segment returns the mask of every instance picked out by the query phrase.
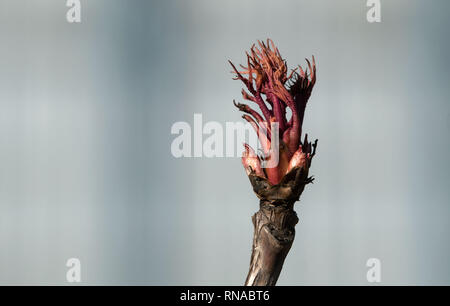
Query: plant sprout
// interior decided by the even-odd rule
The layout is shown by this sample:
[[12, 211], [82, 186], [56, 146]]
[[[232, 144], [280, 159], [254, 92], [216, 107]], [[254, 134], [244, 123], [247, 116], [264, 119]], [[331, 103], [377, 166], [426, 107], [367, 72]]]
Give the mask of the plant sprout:
[[[307, 175], [317, 146], [317, 140], [313, 143], [309, 142], [307, 134], [302, 138], [302, 127], [306, 105], [316, 81], [316, 67], [314, 55], [311, 62], [306, 58], [307, 68], [298, 67], [288, 72], [287, 63], [269, 38], [266, 42], [258, 41], [258, 46], [253, 45], [247, 55], [247, 65], [240, 65], [241, 71], [230, 61], [236, 80], [240, 80], [245, 86], [241, 93], [244, 99], [253, 103], [259, 108], [260, 113], [248, 105], [234, 102], [235, 106], [244, 113], [243, 118], [253, 126], [261, 144], [261, 151], [258, 155], [247, 143], [243, 153], [242, 162], [256, 194], [260, 200], [260, 209], [252, 218], [255, 230], [250, 268], [245, 285], [275, 285], [285, 259], [294, 239], [295, 224], [299, 221], [292, 205], [299, 199], [305, 185], [314, 180]], [[277, 159], [274, 165], [264, 166], [267, 161], [274, 160], [276, 153]], [[276, 135], [280, 142], [275, 144], [272, 135]], [[273, 131], [273, 126], [278, 129]]]

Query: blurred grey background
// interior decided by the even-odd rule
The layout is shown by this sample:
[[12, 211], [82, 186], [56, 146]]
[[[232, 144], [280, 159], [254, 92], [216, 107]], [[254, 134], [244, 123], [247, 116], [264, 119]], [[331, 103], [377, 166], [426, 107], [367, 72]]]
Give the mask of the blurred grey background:
[[65, 1], [1, 0], [0, 9], [0, 284], [66, 284], [67, 258], [80, 258], [82, 284], [219, 285], [243, 285], [248, 268], [253, 230], [250, 218], [259, 205], [238, 158], [174, 158], [170, 153], [172, 123], [179, 121], [193, 122], [193, 113], [203, 113], [203, 121], [242, 121], [231, 100], [240, 98], [241, 83], [231, 80], [228, 58], [237, 63], [245, 62], [245, 51], [258, 39], [272, 38], [291, 67], [305, 62], [304, 57], [316, 56], [319, 78], [307, 108], [304, 130], [320, 141], [311, 172], [317, 180], [307, 187], [295, 209], [300, 217], [295, 241], [279, 279], [279, 285], [366, 285], [367, 258], [380, 258], [382, 285], [450, 284], [449, 214], [450, 170], [449, 38], [449, 1], [381, 1], [382, 23], [366, 22], [366, 0], [328, 1], [206, 1], [131, 1], [81, 0], [81, 24], [67, 23]]

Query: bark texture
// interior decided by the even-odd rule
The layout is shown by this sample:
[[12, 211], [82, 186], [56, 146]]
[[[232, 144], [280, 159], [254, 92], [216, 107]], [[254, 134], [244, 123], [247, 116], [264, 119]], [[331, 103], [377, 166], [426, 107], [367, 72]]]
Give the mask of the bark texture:
[[253, 215], [252, 219], [254, 226], [254, 234], [250, 268], [245, 284], [249, 286], [271, 286], [275, 285], [277, 281], [286, 257], [292, 245], [295, 235], [295, 226], [298, 222], [298, 218], [291, 205], [284, 205], [276, 206], [267, 202], [261, 201], [260, 206], [260, 210]]
[[260, 199], [260, 210], [253, 215], [252, 219], [254, 226], [254, 234], [250, 267], [245, 283], [248, 286], [274, 286], [277, 281], [286, 257], [292, 245], [295, 235], [295, 226], [298, 222], [298, 218], [296, 213], [293, 208], [294, 204], [299, 198], [306, 184], [310, 183], [313, 179], [308, 177], [308, 171], [304, 168], [295, 168], [286, 175], [278, 185], [273, 186], [265, 179], [250, 173], [249, 177], [255, 193]]

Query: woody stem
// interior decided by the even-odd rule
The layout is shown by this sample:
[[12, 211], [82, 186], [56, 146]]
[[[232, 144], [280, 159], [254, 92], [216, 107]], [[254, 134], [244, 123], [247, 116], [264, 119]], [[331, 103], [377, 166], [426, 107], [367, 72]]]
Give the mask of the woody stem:
[[245, 286], [274, 286], [277, 281], [285, 259], [292, 245], [295, 235], [295, 226], [298, 222], [298, 218], [293, 208], [293, 202], [288, 203], [281, 205], [275, 205], [265, 201], [261, 200], [259, 211], [254, 214], [252, 218], [254, 226], [254, 234], [250, 267], [247, 278], [245, 282]]

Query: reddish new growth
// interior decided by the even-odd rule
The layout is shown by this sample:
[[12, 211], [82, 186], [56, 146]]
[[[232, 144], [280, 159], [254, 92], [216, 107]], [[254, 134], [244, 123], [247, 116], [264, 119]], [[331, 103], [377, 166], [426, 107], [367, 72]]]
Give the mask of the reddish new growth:
[[[307, 133], [301, 142], [302, 126], [306, 104], [310, 96], [316, 80], [316, 70], [314, 56], [312, 58], [312, 64], [306, 59], [308, 66], [304, 71], [300, 65], [288, 74], [287, 62], [283, 60], [279, 51], [269, 38], [266, 43], [258, 41], [259, 49], [254, 44], [247, 55], [247, 66], [240, 65], [243, 71], [238, 71], [231, 61], [229, 61], [236, 75], [235, 79], [241, 80], [245, 85], [248, 91], [242, 90], [243, 99], [256, 103], [261, 111], [262, 115], [248, 105], [234, 102], [235, 106], [245, 113], [242, 117], [251, 124], [258, 135], [261, 144], [263, 156], [258, 156], [250, 146], [246, 144], [242, 159], [243, 164], [248, 174], [253, 172], [258, 176], [266, 178], [273, 185], [278, 184], [284, 175], [294, 168], [301, 167], [308, 169], [317, 144], [317, 139], [314, 144], [308, 142]], [[279, 123], [279, 164], [273, 168], [261, 168], [261, 160], [271, 160], [271, 122]], [[287, 116], [287, 108], [289, 108], [292, 114], [288, 120]]]

